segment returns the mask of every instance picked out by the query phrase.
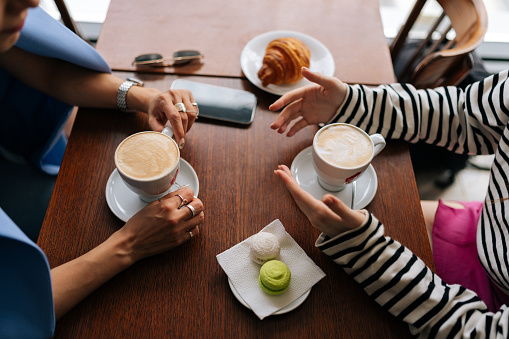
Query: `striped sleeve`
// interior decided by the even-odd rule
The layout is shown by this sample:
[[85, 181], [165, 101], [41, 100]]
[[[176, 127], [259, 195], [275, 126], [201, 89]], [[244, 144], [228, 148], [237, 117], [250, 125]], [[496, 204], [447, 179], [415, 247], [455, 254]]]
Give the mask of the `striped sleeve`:
[[366, 213], [366, 220], [360, 227], [331, 239], [322, 234], [315, 245], [345, 270], [375, 301], [392, 314], [409, 325], [412, 333], [424, 338], [435, 337], [443, 337], [458, 338], [462, 337], [503, 338], [509, 337], [509, 310], [505, 305], [496, 313], [488, 312], [486, 306], [475, 293], [458, 285], [447, 285], [436, 275], [417, 257], [409, 250], [393, 239], [384, 236], [384, 227], [372, 214]]
[[441, 146], [458, 153], [479, 154], [491, 154], [495, 152], [496, 147], [508, 120], [509, 106], [508, 70], [468, 86], [464, 91], [456, 87], [444, 87], [418, 90], [407, 84], [399, 84], [385, 85], [374, 88], [361, 85], [349, 86], [345, 101], [331, 122], [346, 122], [360, 127], [370, 134], [379, 133], [388, 139], [401, 139], [414, 143], [421, 140], [434, 145]]

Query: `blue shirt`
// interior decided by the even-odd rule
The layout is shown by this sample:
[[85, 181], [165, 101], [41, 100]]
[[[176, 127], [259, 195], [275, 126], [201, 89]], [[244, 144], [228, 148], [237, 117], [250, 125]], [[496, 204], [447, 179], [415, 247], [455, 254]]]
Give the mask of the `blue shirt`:
[[[47, 95], [24, 84], [4, 70], [0, 68], [0, 147], [11, 153], [25, 158], [34, 164], [43, 171], [50, 174], [57, 174], [66, 144], [66, 140], [63, 136], [62, 130], [71, 112], [71, 106]], [[95, 49], [45, 12], [42, 8], [38, 7], [29, 9], [20, 37], [15, 46], [30, 53], [52, 58], [56, 58], [99, 72], [111, 73], [111, 69], [102, 57], [97, 53]]]
[[[49, 264], [42, 250], [26, 236], [0, 207], [0, 338], [51, 338], [54, 334], [55, 320], [50, 271]], [[58, 160], [48, 164], [44, 162], [52, 152], [61, 139], [61, 129], [66, 120], [71, 107], [23, 84], [4, 70], [0, 69], [0, 145], [9, 151], [26, 157], [46, 171], [58, 171], [59, 164]], [[29, 10], [20, 38], [16, 46], [29, 52], [47, 57], [58, 58], [98, 72], [111, 72], [110, 68], [100, 55], [89, 45], [55, 20], [40, 8], [34, 8]]]

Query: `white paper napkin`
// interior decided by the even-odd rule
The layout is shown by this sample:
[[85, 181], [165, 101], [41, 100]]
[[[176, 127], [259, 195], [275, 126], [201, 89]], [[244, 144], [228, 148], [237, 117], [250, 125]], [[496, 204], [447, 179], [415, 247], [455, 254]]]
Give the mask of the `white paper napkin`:
[[258, 280], [259, 273], [261, 266], [250, 259], [250, 251], [249, 238], [216, 256], [219, 263], [225, 272], [238, 293], [260, 319], [262, 319], [285, 307], [300, 297], [326, 275], [307, 255], [304, 251], [286, 231], [280, 220], [275, 220], [261, 230], [276, 235], [281, 244], [281, 252], [277, 259], [287, 264], [291, 272], [291, 281], [289, 287], [285, 293], [277, 296], [273, 296], [266, 293], [260, 288]]

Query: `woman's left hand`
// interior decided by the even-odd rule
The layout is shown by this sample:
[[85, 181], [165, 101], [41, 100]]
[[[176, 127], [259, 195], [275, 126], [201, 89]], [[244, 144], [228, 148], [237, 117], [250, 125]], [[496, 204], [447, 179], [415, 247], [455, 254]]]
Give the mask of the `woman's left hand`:
[[[162, 131], [169, 120], [172, 127], [175, 138], [180, 148], [184, 147], [186, 133], [188, 132], [199, 114], [199, 109], [190, 90], [168, 90], [153, 97], [150, 101], [148, 112], [148, 118], [149, 126], [155, 131]], [[185, 106], [185, 111], [181, 110], [179, 111], [175, 105], [180, 103]]]
[[124, 239], [123, 243], [126, 248], [125, 252], [130, 254], [133, 262], [169, 250], [186, 242], [200, 233], [199, 225], [203, 224], [204, 218], [204, 207], [202, 201], [194, 196], [193, 190], [189, 188], [181, 188], [149, 204], [132, 217], [121, 229], [116, 232], [115, 236]]
[[288, 189], [299, 207], [308, 218], [313, 226], [320, 231], [326, 234], [331, 238], [349, 230], [359, 227], [364, 221], [366, 216], [363, 212], [351, 209], [335, 196], [331, 194], [327, 194], [323, 196], [322, 201], [316, 199], [310, 194], [301, 188], [293, 177], [291, 172], [288, 167], [284, 165], [280, 165], [276, 171], [275, 169], [275, 174], [281, 179]]

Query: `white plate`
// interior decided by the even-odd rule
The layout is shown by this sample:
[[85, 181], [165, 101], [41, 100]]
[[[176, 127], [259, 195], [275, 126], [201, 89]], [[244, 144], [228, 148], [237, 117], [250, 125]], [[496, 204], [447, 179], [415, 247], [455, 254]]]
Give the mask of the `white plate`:
[[[298, 153], [293, 161], [291, 167], [291, 171], [299, 186], [309, 193], [317, 199], [321, 200], [323, 196], [328, 193], [334, 195], [350, 207], [351, 201], [353, 185], [349, 184], [346, 188], [339, 192], [330, 192], [322, 188], [317, 181], [317, 176], [312, 163], [312, 145]], [[371, 202], [375, 195], [377, 190], [377, 174], [371, 164], [359, 177], [356, 181], [356, 188], [354, 209], [361, 209], [365, 207]]]
[[[311, 289], [307, 290], [302, 296], [296, 299], [296, 300], [289, 304], [285, 307], [280, 309], [272, 314], [273, 315], [278, 315], [290, 312], [299, 306], [306, 300], [310, 293]], [[232, 283], [230, 279], [228, 277], [228, 282], [231, 289], [234, 295], [242, 305], [249, 309], [251, 309], [250, 307], [240, 295], [235, 288]]]
[[243, 73], [251, 83], [261, 89], [273, 94], [282, 95], [294, 89], [301, 87], [310, 83], [307, 79], [304, 78], [295, 84], [283, 85], [278, 85], [270, 84], [264, 87], [258, 77], [258, 72], [263, 63], [263, 59], [267, 45], [274, 39], [286, 37], [293, 37], [299, 39], [307, 45], [310, 50], [310, 71], [319, 72], [325, 75], [333, 76], [335, 71], [335, 65], [333, 56], [324, 44], [312, 37], [295, 31], [271, 31], [257, 36], [248, 42], [245, 46], [241, 54], [240, 62]]
[[[147, 205], [147, 203], [140, 199], [138, 195], [131, 191], [125, 184], [118, 173], [116, 168], [109, 177], [106, 187], [106, 197], [107, 203], [111, 211], [120, 219], [126, 222], [136, 213]], [[176, 182], [179, 185], [189, 184], [189, 186], [194, 192], [195, 197], [197, 197], [199, 192], [199, 182], [196, 173], [190, 164], [183, 159], [180, 159], [180, 167]], [[178, 189], [177, 185], [173, 185], [170, 189], [170, 192]]]

